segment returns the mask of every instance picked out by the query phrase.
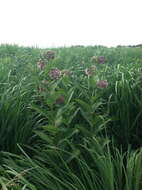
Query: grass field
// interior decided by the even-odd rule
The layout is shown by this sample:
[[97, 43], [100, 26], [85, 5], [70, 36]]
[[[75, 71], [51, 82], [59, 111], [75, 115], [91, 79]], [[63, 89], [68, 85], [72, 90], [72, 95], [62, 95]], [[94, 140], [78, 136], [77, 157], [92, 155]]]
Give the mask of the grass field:
[[0, 48], [0, 190], [142, 190], [142, 127], [141, 123], [142, 119], [142, 47], [125, 47], [109, 48], [101, 46], [88, 47], [78, 46], [58, 48], [46, 49], [19, 47], [15, 45], [1, 45]]

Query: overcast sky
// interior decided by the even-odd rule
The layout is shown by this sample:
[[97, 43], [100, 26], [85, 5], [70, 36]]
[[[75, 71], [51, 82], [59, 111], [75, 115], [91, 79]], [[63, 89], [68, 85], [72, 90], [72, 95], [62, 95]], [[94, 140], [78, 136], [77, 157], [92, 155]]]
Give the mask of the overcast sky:
[[142, 0], [0, 0], [0, 44], [3, 43], [15, 44], [27, 46], [50, 47], [64, 46], [77, 45], [103, 45], [108, 46], [125, 45], [129, 45], [138, 44], [142, 43]]

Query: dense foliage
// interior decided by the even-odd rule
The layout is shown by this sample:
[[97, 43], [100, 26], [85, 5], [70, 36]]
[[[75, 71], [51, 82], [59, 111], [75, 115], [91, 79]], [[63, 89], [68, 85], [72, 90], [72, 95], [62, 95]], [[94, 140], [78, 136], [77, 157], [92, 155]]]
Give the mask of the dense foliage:
[[1, 45], [0, 48], [0, 190], [142, 190], [142, 128], [141, 124], [142, 116], [142, 47], [125, 47], [109, 48], [101, 46], [87, 47], [80, 46], [46, 49], [19, 47], [15, 45]]

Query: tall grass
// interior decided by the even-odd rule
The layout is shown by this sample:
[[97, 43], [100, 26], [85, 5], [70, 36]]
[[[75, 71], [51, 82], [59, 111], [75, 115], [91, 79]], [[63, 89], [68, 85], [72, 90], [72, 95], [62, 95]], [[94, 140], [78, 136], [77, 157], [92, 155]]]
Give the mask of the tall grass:
[[[15, 180], [15, 186], [19, 185], [21, 188], [23, 183], [30, 189], [38, 189], [53, 190], [59, 189], [63, 190], [65, 189], [70, 190], [74, 189], [77, 190], [81, 189], [88, 190], [134, 190], [132, 189], [139, 190], [142, 188], [142, 175], [141, 171], [142, 163], [142, 151], [133, 151], [129, 149], [126, 153], [123, 153], [109, 143], [108, 139], [89, 138], [85, 138], [83, 143], [77, 146], [67, 140], [69, 151], [55, 146], [50, 146], [46, 144], [43, 149], [40, 147], [35, 149], [35, 155], [32, 159], [20, 148], [24, 155], [18, 158], [18, 155], [14, 162], [13, 160], [14, 156], [7, 153], [3, 153], [4, 160], [6, 172], [11, 175], [12, 179], [17, 178], [17, 183]], [[8, 181], [7, 188], [10, 183]], [[45, 141], [45, 137], [43, 140]]]
[[132, 144], [133, 148], [141, 147], [142, 143], [140, 139], [141, 139], [141, 127], [140, 122], [142, 118], [142, 114], [141, 110], [142, 106], [141, 101], [141, 80], [140, 73], [141, 73], [136, 66], [131, 67], [133, 66], [126, 65], [125, 67], [123, 66], [118, 65], [115, 71], [115, 76], [113, 80], [114, 81], [110, 94], [110, 100], [108, 104], [109, 115], [111, 115], [112, 119], [112, 124], [110, 125], [110, 129], [112, 133], [118, 141], [118, 143], [122, 143], [127, 150], [128, 144]]

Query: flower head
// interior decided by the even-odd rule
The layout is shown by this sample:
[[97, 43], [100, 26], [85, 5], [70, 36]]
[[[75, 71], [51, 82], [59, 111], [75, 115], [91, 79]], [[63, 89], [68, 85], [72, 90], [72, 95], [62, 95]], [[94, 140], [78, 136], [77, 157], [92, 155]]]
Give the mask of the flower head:
[[48, 60], [51, 60], [55, 58], [55, 52], [50, 50], [49, 50], [43, 54], [43, 57]]
[[45, 68], [45, 64], [44, 61], [40, 60], [37, 62], [37, 66], [42, 70]]
[[98, 63], [100, 64], [104, 64], [105, 62], [105, 57], [103, 56], [99, 56], [98, 59]]
[[86, 68], [85, 70], [85, 74], [89, 76], [90, 75], [94, 74], [94, 73], [96, 70], [96, 66], [94, 65], [89, 68]]
[[55, 68], [56, 69], [51, 69], [49, 73], [50, 78], [53, 80], [58, 80], [59, 79], [61, 75], [61, 71], [59, 69]]
[[101, 80], [97, 82], [97, 87], [102, 88], [107, 88], [108, 84], [107, 80]]
[[93, 62], [97, 62], [98, 61], [98, 57], [97, 56], [93, 56], [92, 58], [91, 56], [91, 61]]

